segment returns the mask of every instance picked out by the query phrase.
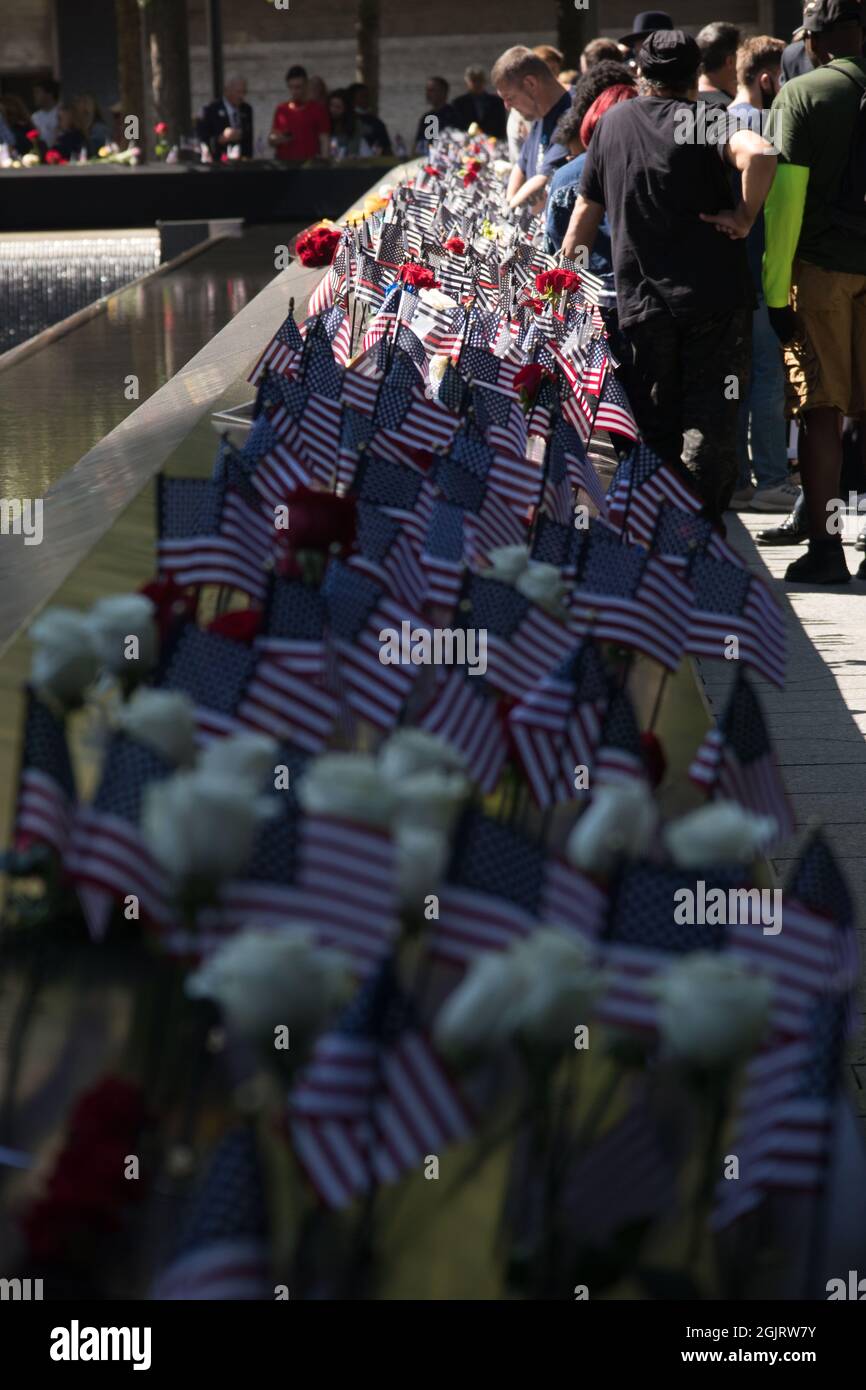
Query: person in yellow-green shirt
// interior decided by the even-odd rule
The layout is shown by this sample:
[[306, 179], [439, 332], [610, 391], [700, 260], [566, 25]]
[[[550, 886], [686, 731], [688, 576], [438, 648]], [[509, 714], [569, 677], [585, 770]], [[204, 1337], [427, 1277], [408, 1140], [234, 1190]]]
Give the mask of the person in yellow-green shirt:
[[766, 247], [763, 265], [763, 286], [771, 322], [785, 349], [789, 380], [796, 394], [801, 430], [799, 455], [808, 526], [809, 551], [787, 568], [787, 581], [836, 585], [850, 580], [841, 537], [829, 532], [832, 502], [839, 495], [842, 460], [842, 417], [866, 414], [866, 210], [853, 216], [840, 204], [866, 82], [862, 6], [854, 0], [809, 0], [804, 11], [807, 50], [816, 70], [785, 83], [773, 105], [767, 134], [779, 153], [779, 168], [765, 207]]

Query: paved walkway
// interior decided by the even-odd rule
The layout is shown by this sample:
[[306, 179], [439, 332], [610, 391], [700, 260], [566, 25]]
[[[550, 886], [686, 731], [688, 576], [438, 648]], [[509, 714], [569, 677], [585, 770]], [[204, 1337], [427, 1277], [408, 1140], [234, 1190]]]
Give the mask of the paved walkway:
[[[756, 532], [783, 519], [756, 513], [728, 514], [728, 538], [754, 571], [769, 579], [787, 615], [787, 677], [784, 691], [758, 679], [754, 680], [797, 820], [797, 834], [771, 861], [784, 884], [807, 826], [817, 820], [823, 824], [859, 907], [863, 955], [866, 962], [866, 582], [856, 580], [847, 586], [817, 590], [782, 582], [786, 566], [803, 552], [798, 546], [758, 547], [752, 538]], [[701, 674], [710, 703], [717, 714], [723, 703], [731, 673], [721, 662], [701, 664]], [[852, 1052], [852, 1072], [861, 1116], [866, 1117], [866, 1029]], [[862, 555], [848, 543], [845, 552], [852, 575], [857, 571]], [[866, 1017], [866, 979], [860, 994], [860, 1010]]]

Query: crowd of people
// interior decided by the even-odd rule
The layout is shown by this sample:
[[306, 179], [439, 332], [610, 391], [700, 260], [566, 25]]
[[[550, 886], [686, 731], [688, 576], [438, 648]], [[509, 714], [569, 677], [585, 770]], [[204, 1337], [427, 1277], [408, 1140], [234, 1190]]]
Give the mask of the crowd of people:
[[78, 158], [82, 152], [88, 157], [94, 156], [111, 138], [110, 131], [94, 95], [85, 92], [66, 101], [60, 100], [60, 85], [52, 79], [45, 79], [34, 85], [32, 112], [19, 96], [9, 92], [0, 96], [0, 145], [6, 145], [10, 152], [25, 156], [36, 145], [43, 156], [51, 152], [66, 160]]
[[[595, 40], [582, 55], [580, 73], [564, 73], [556, 50], [512, 47], [493, 65], [492, 82], [509, 111], [510, 205], [546, 216], [547, 250], [584, 264], [602, 279], [601, 308], [641, 434], [664, 460], [689, 469], [710, 517], [721, 526], [727, 508], [789, 514], [785, 521], [758, 534], [762, 544], [808, 542], [808, 550], [786, 570], [789, 581], [832, 585], [850, 580], [838, 522], [841, 498], [866, 491], [866, 75], [863, 10], [859, 0], [807, 0], [802, 24], [789, 41], [766, 35], [745, 37], [734, 24], [719, 21], [688, 37], [665, 12], [642, 12], [622, 41]], [[789, 461], [789, 416], [797, 420], [797, 455]]]

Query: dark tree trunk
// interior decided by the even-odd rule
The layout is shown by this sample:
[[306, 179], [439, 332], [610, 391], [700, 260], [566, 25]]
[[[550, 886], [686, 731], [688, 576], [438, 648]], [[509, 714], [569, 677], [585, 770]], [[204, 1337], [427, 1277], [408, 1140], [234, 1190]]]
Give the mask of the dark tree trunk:
[[191, 134], [193, 127], [189, 63], [189, 48], [186, 3], [182, 0], [143, 0], [142, 8], [153, 109], [156, 122], [163, 121], [168, 125], [167, 140], [173, 145], [182, 134]]
[[575, 7], [574, 0], [557, 0], [557, 22], [558, 46], [564, 54], [564, 69], [579, 69], [579, 59], [583, 48], [596, 33], [597, 25], [591, 16], [591, 8], [579, 9]]
[[378, 107], [379, 79], [379, 33], [380, 23], [379, 0], [358, 0], [357, 7], [356, 32], [357, 47], [356, 52], [356, 80], [365, 83], [369, 88], [371, 109], [376, 111]]

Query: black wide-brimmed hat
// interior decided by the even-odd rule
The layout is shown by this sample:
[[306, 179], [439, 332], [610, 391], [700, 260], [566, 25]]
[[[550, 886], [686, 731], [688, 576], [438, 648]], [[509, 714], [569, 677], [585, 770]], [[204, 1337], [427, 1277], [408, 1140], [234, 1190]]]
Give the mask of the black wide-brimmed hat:
[[671, 17], [664, 12], [655, 11], [638, 12], [633, 21], [634, 32], [623, 37], [619, 42], [629, 45], [645, 39], [653, 32], [657, 30], [672, 30], [674, 26]]

